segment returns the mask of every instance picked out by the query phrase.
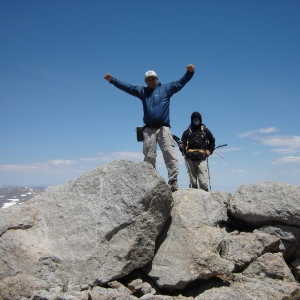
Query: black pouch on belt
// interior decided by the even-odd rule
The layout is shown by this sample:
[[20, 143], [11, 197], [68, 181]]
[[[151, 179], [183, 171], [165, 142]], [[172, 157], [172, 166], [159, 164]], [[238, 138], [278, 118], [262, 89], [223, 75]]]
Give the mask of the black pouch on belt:
[[143, 141], [143, 133], [144, 127], [136, 127], [137, 140], [138, 142]]

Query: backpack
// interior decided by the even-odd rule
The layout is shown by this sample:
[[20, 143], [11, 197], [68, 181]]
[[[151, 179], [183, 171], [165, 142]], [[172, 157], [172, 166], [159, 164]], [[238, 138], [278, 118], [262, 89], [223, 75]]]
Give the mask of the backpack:
[[[206, 128], [205, 124], [202, 124], [200, 130], [201, 128], [201, 131], [204, 136], [206, 143], [208, 143], [208, 140], [206, 134], [207, 136]], [[188, 126], [189, 133], [187, 141], [187, 144], [186, 149], [188, 149], [188, 142], [191, 135], [192, 134], [191, 125]]]
[[203, 149], [204, 148], [189, 149], [189, 140], [192, 133], [193, 132], [190, 125], [189, 124], [188, 130], [189, 132], [186, 144], [184, 151], [185, 156], [189, 158], [189, 159], [196, 160], [203, 159], [201, 158], [206, 157], [206, 153], [208, 141], [207, 136], [206, 128], [204, 124], [201, 124], [200, 131], [201, 129], [202, 136], [204, 140], [205, 144], [205, 148]]

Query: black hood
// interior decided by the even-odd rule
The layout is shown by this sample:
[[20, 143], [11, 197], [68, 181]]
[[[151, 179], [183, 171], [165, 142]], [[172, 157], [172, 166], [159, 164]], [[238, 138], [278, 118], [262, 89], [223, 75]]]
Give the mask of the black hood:
[[191, 116], [191, 124], [193, 124], [193, 119], [198, 118], [200, 119], [200, 124], [202, 124], [202, 117], [200, 113], [198, 112], [193, 112]]

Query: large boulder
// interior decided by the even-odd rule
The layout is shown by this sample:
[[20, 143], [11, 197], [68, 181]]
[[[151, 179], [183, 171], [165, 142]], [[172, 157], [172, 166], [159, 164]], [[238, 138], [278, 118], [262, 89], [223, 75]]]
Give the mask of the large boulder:
[[[76, 290], [81, 290], [83, 286], [89, 286], [102, 285], [114, 279], [125, 276], [133, 270], [141, 268], [153, 258], [156, 239], [170, 215], [173, 203], [172, 194], [169, 187], [164, 180], [148, 162], [134, 163], [130, 161], [122, 160], [91, 170], [80, 177], [61, 186], [52, 186], [25, 204], [7, 208], [0, 211], [0, 300], [3, 293], [10, 292], [8, 299], [20, 299], [23, 291], [17, 287], [23, 285], [23, 290], [27, 292], [26, 284], [33, 290], [45, 285], [49, 289], [58, 287], [61, 291]], [[9, 283], [27, 277], [27, 279], [13, 289]]]
[[264, 225], [281, 224], [292, 225], [300, 227], [300, 186], [297, 186], [284, 183], [274, 182], [263, 182], [255, 184], [240, 186], [229, 205], [229, 212], [237, 219], [245, 221], [255, 227], [259, 227]]
[[222, 258], [220, 255], [221, 244], [226, 232], [217, 225], [227, 221], [226, 206], [231, 197], [231, 193], [208, 193], [202, 190], [190, 189], [182, 189], [173, 194], [174, 202], [174, 206], [172, 210], [170, 223], [168, 228], [160, 237], [158, 241], [159, 248], [152, 262], [151, 266], [148, 266], [144, 269], [160, 288], [167, 290], [183, 289], [191, 282], [197, 279], [206, 279], [220, 275], [229, 274], [234, 270], [234, 264], [228, 260]]
[[255, 260], [262, 255], [267, 252], [279, 252], [280, 240], [278, 237], [272, 235], [266, 234], [259, 232], [254, 233], [248, 232], [240, 232], [242, 233], [232, 232], [234, 233], [227, 234], [224, 238], [221, 245], [221, 249], [220, 253], [222, 258], [229, 260], [233, 262], [235, 266], [235, 271], [239, 271], [243, 269], [251, 262]]

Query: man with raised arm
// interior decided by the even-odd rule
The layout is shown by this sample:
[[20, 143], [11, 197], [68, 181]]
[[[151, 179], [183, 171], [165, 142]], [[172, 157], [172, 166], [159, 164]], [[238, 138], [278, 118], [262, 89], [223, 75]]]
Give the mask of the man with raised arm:
[[170, 121], [169, 112], [170, 100], [173, 95], [182, 89], [185, 85], [193, 76], [196, 68], [191, 64], [188, 64], [186, 73], [177, 81], [165, 84], [159, 83], [157, 73], [151, 70], [150, 70], [145, 73], [145, 82], [147, 86], [135, 86], [120, 80], [107, 73], [104, 77], [107, 81], [119, 89], [129, 94], [138, 98], [142, 101], [144, 115], [143, 119], [144, 123], [143, 139], [143, 147], [144, 161], [151, 163], [155, 168], [157, 152], [157, 142], [161, 150], [167, 168], [169, 181], [168, 182], [172, 191], [176, 191], [178, 188], [177, 175], [178, 177], [178, 162], [175, 150], [175, 145], [173, 137], [170, 130]]

